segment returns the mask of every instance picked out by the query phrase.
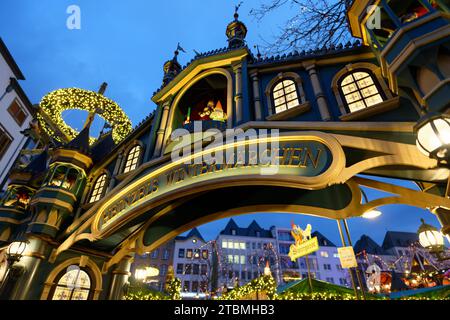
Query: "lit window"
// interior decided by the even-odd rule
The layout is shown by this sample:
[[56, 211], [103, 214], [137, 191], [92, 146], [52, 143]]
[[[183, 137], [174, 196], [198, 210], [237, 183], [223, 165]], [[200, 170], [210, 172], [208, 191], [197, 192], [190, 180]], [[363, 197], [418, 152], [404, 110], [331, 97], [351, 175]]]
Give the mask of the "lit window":
[[13, 140], [11, 136], [0, 126], [0, 159], [1, 159], [8, 149], [8, 148]]
[[243, 255], [241, 255], [240, 258], [240, 264], [246, 264], [246, 257]]
[[240, 245], [240, 249], [245, 250], [246, 248], [246, 244], [244, 242], [240, 242], [239, 245]]
[[228, 263], [233, 263], [233, 255], [228, 255]]
[[124, 173], [126, 173], [136, 169], [141, 152], [141, 148], [138, 144], [137, 146], [133, 147], [128, 154], [127, 157], [124, 169]]
[[27, 116], [27, 115], [23, 109], [20, 105], [17, 100], [14, 100], [12, 104], [8, 107], [8, 111], [10, 114], [12, 116], [19, 126], [22, 126]]
[[240, 247], [240, 243], [238, 242], [234, 242], [234, 249], [239, 249]]
[[240, 263], [240, 259], [239, 255], [234, 255], [234, 262], [235, 264], [239, 264]]
[[101, 199], [103, 195], [106, 184], [107, 176], [106, 174], [103, 174], [99, 176], [96, 181], [91, 195], [89, 203], [92, 203], [97, 201]]
[[226, 244], [228, 244], [227, 241], [228, 240], [223, 240], [222, 243], [222, 248], [228, 248], [228, 245]]
[[328, 258], [329, 254], [328, 256], [328, 252], [324, 251], [321, 251], [320, 253], [321, 257], [323, 257]]
[[372, 77], [369, 73], [362, 71], [356, 71], [344, 77], [340, 85], [341, 90], [345, 99], [347, 105], [350, 112], [354, 112], [377, 104], [383, 101], [383, 99]]
[[275, 109], [275, 113], [279, 113], [299, 105], [297, 90], [295, 82], [292, 80], [287, 79], [279, 82], [274, 88], [272, 93], [274, 104]]
[[52, 300], [88, 300], [91, 286], [91, 281], [89, 276], [86, 272], [82, 270], [77, 267], [72, 267], [73, 269], [64, 274], [59, 280], [52, 298]]
[[187, 251], [186, 258], [191, 259], [193, 256], [193, 250], [191, 249], [187, 249]]
[[233, 242], [232, 241], [228, 241], [228, 247], [229, 249], [233, 249]]

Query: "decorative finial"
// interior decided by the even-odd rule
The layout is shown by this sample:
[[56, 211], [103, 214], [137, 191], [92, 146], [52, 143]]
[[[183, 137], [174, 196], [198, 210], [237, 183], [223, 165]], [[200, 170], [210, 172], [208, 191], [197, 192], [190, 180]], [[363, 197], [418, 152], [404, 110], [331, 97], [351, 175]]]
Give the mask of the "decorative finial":
[[185, 53], [187, 52], [181, 47], [181, 46], [179, 42], [178, 42], [176, 51], [175, 52], [175, 56], [178, 56], [180, 50], [181, 51]]
[[103, 82], [100, 87], [98, 91], [99, 94], [103, 95], [106, 90], [106, 89], [108, 85], [106, 82]]
[[260, 46], [256, 45], [254, 47], [257, 51], [257, 57], [259, 60], [262, 56], [260, 52], [259, 47]]
[[235, 7], [235, 11], [234, 18], [237, 20], [239, 16], [238, 11], [241, 6], [243, 3], [243, 1], [242, 1], [237, 5]]

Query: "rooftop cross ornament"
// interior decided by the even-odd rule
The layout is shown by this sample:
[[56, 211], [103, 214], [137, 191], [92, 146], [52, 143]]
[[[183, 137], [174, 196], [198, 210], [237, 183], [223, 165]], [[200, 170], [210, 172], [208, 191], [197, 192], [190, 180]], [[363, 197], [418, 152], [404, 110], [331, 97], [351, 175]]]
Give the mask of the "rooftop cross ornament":
[[235, 17], [238, 13], [238, 11], [241, 6], [243, 3], [243, 1], [242, 1], [237, 5], [235, 7]]
[[[94, 111], [96, 112], [89, 112], [89, 113], [83, 126], [83, 130], [84, 129], [91, 126], [94, 120], [95, 116], [95, 114], [100, 114], [103, 112], [98, 108]], [[107, 86], [107, 82], [103, 82], [98, 91], [98, 94], [103, 95], [106, 90]]]

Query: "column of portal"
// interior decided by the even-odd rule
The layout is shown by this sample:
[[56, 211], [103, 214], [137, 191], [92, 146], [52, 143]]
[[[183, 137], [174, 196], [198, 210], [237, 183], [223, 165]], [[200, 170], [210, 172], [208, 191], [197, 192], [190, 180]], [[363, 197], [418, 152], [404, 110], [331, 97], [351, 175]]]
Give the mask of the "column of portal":
[[125, 289], [130, 275], [131, 264], [133, 260], [133, 256], [127, 256], [121, 260], [118, 264], [114, 271], [112, 271], [113, 276], [111, 284], [110, 291], [108, 296], [108, 300], [121, 300], [125, 293]]
[[254, 104], [255, 120], [262, 120], [262, 116], [261, 101], [260, 97], [259, 80], [258, 74], [257, 70], [253, 71], [252, 70], [251, 76], [253, 84], [253, 92]]
[[305, 64], [305, 69], [308, 71], [315, 95], [319, 110], [322, 120], [327, 121], [331, 120], [331, 116], [328, 107], [326, 99], [322, 89], [321, 86], [314, 63], [308, 63], [310, 64]]
[[234, 97], [236, 108], [236, 124], [240, 124], [243, 118], [242, 95], [242, 66], [241, 64], [233, 66], [233, 70], [235, 74], [235, 97]]
[[160, 124], [159, 128], [157, 132], [156, 143], [154, 151], [153, 157], [157, 157], [161, 155], [161, 151], [167, 126], [170, 107], [170, 102], [165, 102], [162, 108], [162, 115]]

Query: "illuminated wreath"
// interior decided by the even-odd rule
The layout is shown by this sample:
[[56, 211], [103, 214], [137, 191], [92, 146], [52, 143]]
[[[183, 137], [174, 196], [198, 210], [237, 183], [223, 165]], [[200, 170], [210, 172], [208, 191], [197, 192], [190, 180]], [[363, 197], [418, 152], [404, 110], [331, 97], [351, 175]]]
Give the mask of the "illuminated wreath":
[[[118, 104], [98, 93], [77, 88], [68, 88], [66, 89], [59, 89], [44, 96], [40, 103], [40, 111], [50, 118], [53, 123], [66, 135], [71, 139], [75, 138], [80, 133], [65, 123], [62, 117], [62, 112], [66, 110], [75, 109], [83, 110], [89, 112], [94, 112], [104, 119], [112, 127], [112, 137], [115, 143], [118, 143], [126, 137], [132, 130], [132, 126], [130, 121]], [[38, 113], [37, 117], [40, 124], [45, 132], [57, 140], [61, 142], [61, 138], [56, 135], [54, 131], [46, 122], [43, 116]], [[97, 139], [90, 137], [91, 145]]]

